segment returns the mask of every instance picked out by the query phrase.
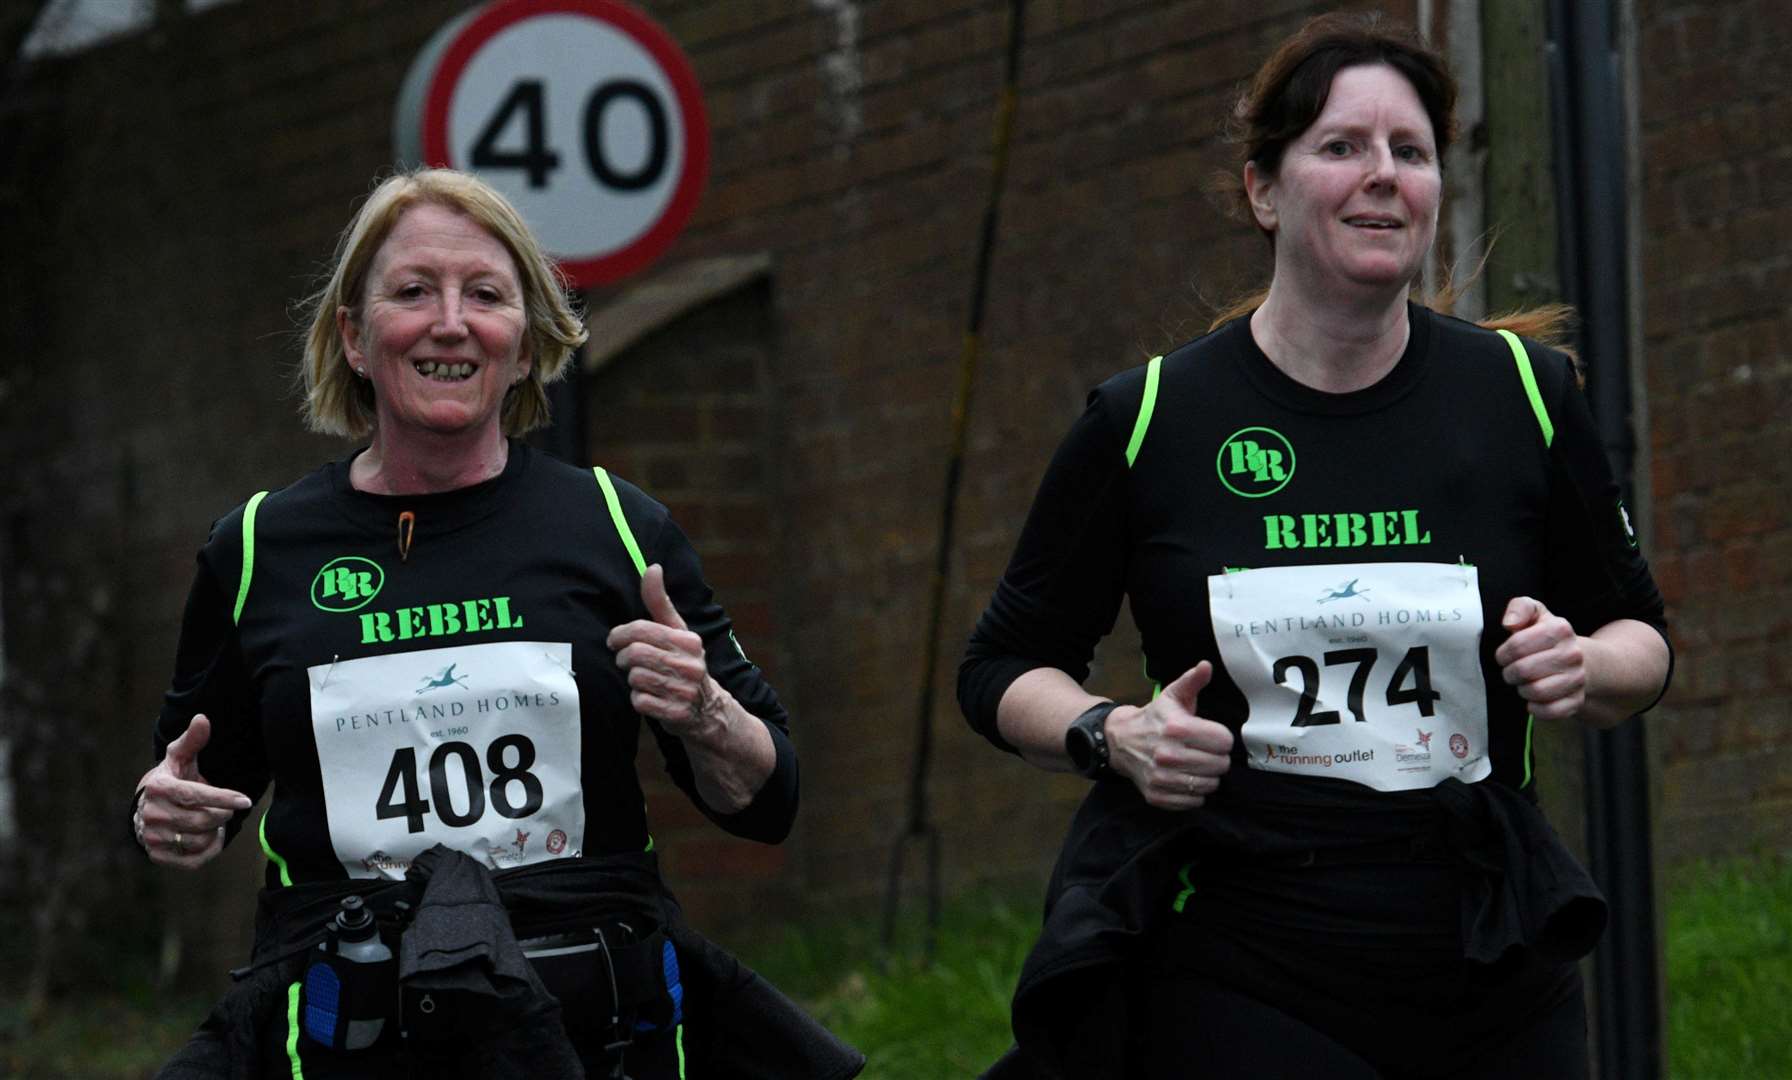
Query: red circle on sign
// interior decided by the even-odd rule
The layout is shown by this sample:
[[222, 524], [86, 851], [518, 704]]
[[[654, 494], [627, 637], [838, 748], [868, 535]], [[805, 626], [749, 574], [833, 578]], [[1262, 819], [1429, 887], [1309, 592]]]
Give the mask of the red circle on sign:
[[559, 264], [574, 286], [584, 287], [613, 282], [644, 268], [664, 252], [693, 213], [707, 174], [708, 138], [707, 122], [695, 73], [672, 38], [646, 15], [616, 0], [500, 0], [470, 20], [448, 45], [428, 84], [422, 126], [422, 156], [426, 165], [464, 169], [464, 165], [449, 159], [448, 114], [462, 74], [481, 47], [504, 30], [525, 19], [547, 15], [571, 15], [599, 20], [625, 33], [652, 57], [674, 90], [683, 123], [685, 141], [682, 172], [668, 202], [653, 225], [618, 250], [594, 259], [562, 259]]

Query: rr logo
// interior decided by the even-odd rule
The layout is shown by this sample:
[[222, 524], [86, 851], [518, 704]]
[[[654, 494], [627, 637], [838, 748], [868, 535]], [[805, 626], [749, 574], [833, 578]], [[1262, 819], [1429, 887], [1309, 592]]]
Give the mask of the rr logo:
[[1216, 461], [1216, 468], [1223, 485], [1235, 494], [1249, 498], [1264, 497], [1282, 489], [1294, 475], [1296, 461], [1292, 445], [1280, 433], [1266, 427], [1249, 427], [1234, 433], [1223, 442]]
[[326, 598], [339, 595], [343, 600], [351, 600], [371, 594], [372, 573], [358, 572], [341, 567], [336, 567], [328, 571], [323, 583], [321, 595]]
[[1254, 441], [1241, 439], [1228, 444], [1227, 449], [1230, 453], [1232, 463], [1230, 471], [1233, 475], [1249, 472], [1255, 482], [1263, 483], [1272, 480], [1286, 480], [1286, 473], [1282, 466], [1283, 456], [1280, 450], [1265, 450]]
[[384, 576], [382, 568], [370, 559], [357, 556], [344, 556], [331, 561], [318, 571], [311, 585], [311, 598], [314, 606], [321, 610], [335, 613], [350, 612], [365, 606], [378, 594], [383, 586]]

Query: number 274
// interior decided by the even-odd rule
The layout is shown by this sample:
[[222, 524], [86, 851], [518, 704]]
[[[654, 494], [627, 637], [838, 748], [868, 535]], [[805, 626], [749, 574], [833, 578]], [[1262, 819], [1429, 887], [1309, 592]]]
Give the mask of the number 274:
[[[1422, 716], [1432, 717], [1441, 694], [1431, 688], [1428, 646], [1414, 646], [1408, 650], [1395, 669], [1385, 689], [1385, 701], [1391, 707], [1406, 704], [1417, 704]], [[1279, 685], [1288, 685], [1290, 674], [1298, 675], [1300, 696], [1292, 726], [1301, 727], [1341, 723], [1341, 716], [1336, 710], [1316, 711], [1321, 673], [1319, 664], [1306, 655], [1290, 655], [1274, 661], [1271, 678]], [[1365, 722], [1364, 694], [1379, 653], [1373, 649], [1345, 649], [1325, 652], [1322, 658], [1325, 666], [1355, 665], [1348, 688], [1347, 706], [1355, 722]]]

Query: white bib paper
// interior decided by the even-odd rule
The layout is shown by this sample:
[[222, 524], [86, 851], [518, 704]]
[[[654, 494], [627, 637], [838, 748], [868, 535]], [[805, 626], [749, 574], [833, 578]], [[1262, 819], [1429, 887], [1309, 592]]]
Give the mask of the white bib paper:
[[1473, 566], [1429, 563], [1366, 563], [1252, 569], [1208, 578], [1212, 621], [1222, 660], [1249, 703], [1242, 731], [1249, 767], [1275, 772], [1346, 779], [1383, 791], [1429, 788], [1452, 775], [1470, 783], [1489, 775], [1485, 684], [1478, 655], [1483, 623], [1477, 572]]
[[440, 841], [496, 870], [580, 853], [584, 843], [579, 700], [568, 643], [494, 642], [357, 659], [308, 668], [312, 715], [333, 849], [350, 877], [402, 878], [415, 856]]

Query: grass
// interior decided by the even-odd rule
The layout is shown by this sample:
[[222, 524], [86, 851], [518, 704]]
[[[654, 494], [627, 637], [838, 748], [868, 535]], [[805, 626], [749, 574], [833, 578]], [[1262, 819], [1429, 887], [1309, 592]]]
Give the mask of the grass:
[[867, 1055], [866, 1080], [901, 1080], [975, 1076], [1010, 1047], [1009, 1003], [1022, 962], [1038, 931], [1037, 898], [1022, 903], [997, 894], [976, 891], [946, 905], [933, 958], [925, 963], [919, 915], [910, 915], [899, 928], [897, 948], [880, 962], [880, 935], [876, 917], [824, 920], [820, 925], [785, 930], [762, 950], [742, 950], [742, 959], [801, 1002], [827, 1026]]
[[[912, 1080], [975, 1076], [1009, 1046], [1008, 1004], [1015, 978], [1038, 927], [1036, 895], [977, 892], [947, 904], [933, 962], [922, 963], [917, 912], [908, 911], [894, 955], [879, 963], [877, 912], [815, 920], [767, 935], [741, 950], [742, 959], [808, 1006], [827, 1025], [871, 1057], [865, 1080]], [[1666, 916], [1665, 975], [1669, 989], [1668, 1078], [1675, 1080], [1792, 1077], [1792, 892], [1792, 859], [1766, 857], [1683, 868], [1671, 875]], [[150, 1076], [206, 1012], [210, 1002], [138, 991], [107, 996], [81, 995], [56, 1000], [46, 1014], [27, 1024], [21, 1004], [0, 992], [0, 1076], [52, 1080], [137, 1080]]]
[[1792, 1077], [1792, 948], [1792, 859], [1770, 858], [1694, 866], [1678, 874], [1668, 897], [1665, 972], [1669, 993], [1667, 1028], [1669, 1069], [1672, 1080], [1731, 1080], [1735, 1078]]
[[[980, 894], [947, 906], [935, 964], [923, 969], [912, 946], [884, 971], [863, 959], [877, 954], [872, 921], [833, 923], [790, 932], [763, 957], [745, 957], [774, 981], [799, 997], [834, 1030], [870, 1056], [867, 1080], [914, 1080], [974, 1076], [1006, 1048], [1010, 1040], [1007, 1005], [1019, 967], [1037, 929], [1036, 900], [1012, 901]], [[1738, 1080], [1792, 1076], [1792, 861], [1766, 856], [1684, 867], [1671, 874], [1666, 899], [1664, 976], [1669, 990], [1667, 1080]]]
[[16, 1077], [22, 1080], [148, 1080], [186, 1040], [213, 1004], [209, 998], [157, 995], [143, 988], [121, 992], [99, 992], [51, 1002], [42, 1013], [30, 1017], [22, 1001], [0, 994], [0, 1077]]

